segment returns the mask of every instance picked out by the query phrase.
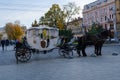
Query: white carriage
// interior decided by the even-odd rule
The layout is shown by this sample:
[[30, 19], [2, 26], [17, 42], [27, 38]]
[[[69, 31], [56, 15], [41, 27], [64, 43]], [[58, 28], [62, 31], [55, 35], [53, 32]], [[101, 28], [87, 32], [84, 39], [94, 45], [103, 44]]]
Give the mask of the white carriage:
[[59, 30], [56, 28], [54, 28], [46, 26], [41, 26], [39, 27], [33, 27], [27, 30], [27, 36], [26, 34], [28, 44], [32, 47], [30, 48], [36, 49], [40, 51], [47, 51], [55, 48], [57, 43], [57, 41], [59, 37]]
[[45, 53], [54, 49], [55, 47], [56, 49], [56, 45], [59, 37], [59, 29], [51, 27], [45, 26], [47, 25], [43, 25], [38, 27], [33, 27], [29, 28], [26, 32], [26, 41], [29, 46], [31, 47], [27, 48], [29, 47], [23, 47], [17, 50], [15, 54], [17, 61], [24, 62], [28, 61], [31, 57], [32, 50], [39, 52], [39, 53], [43, 51]]

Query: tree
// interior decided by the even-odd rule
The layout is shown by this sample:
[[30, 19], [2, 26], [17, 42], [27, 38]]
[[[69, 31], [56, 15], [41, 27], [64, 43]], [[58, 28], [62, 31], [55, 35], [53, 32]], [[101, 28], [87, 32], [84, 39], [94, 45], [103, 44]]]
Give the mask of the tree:
[[63, 9], [64, 13], [66, 16], [66, 26], [68, 25], [68, 21], [69, 22], [74, 18], [72, 17], [78, 14], [79, 14], [80, 6], [76, 6], [76, 4], [71, 2], [66, 5], [64, 5]]
[[102, 30], [103, 32], [103, 27], [99, 24], [93, 23], [90, 30], [89, 29], [88, 34], [96, 34], [101, 32]]
[[35, 19], [34, 23], [32, 23], [32, 27], [38, 27], [39, 25]]
[[0, 34], [0, 40], [2, 40], [2, 38], [3, 34], [1, 32]]
[[[63, 11], [61, 9], [58, 4], [53, 4], [51, 8], [49, 9], [47, 13], [44, 14], [46, 15], [41, 17], [39, 23], [40, 21], [41, 22], [50, 26], [52, 26], [56, 27], [60, 29], [63, 29], [64, 28], [65, 20], [65, 15]], [[40, 23], [40, 24], [41, 24], [42, 23]]]
[[20, 25], [15, 23], [16, 24], [11, 23], [7, 23], [5, 26], [5, 30], [7, 34], [8, 38], [9, 39], [13, 40], [17, 40], [17, 39], [21, 40], [21, 38], [23, 35], [24, 34], [22, 29]]
[[69, 29], [70, 30], [63, 29], [65, 30], [59, 30], [59, 36], [63, 36], [69, 38], [71, 38], [73, 35], [71, 30]]
[[39, 25], [41, 25], [45, 24], [45, 20], [44, 22], [45, 18], [43, 15], [39, 20]]
[[13, 39], [12, 31], [13, 32], [14, 32], [13, 27], [13, 23], [7, 23], [5, 26], [5, 32], [7, 33], [8, 39]]

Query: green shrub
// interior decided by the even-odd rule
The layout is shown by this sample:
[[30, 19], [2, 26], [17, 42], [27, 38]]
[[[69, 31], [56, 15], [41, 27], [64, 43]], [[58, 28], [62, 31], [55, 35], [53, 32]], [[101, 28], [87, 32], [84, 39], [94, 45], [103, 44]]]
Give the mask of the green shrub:
[[63, 30], [59, 30], [59, 36], [62, 36], [70, 38], [72, 37], [72, 30], [68, 30], [64, 29]]
[[94, 24], [96, 23], [92, 24], [92, 26], [90, 30], [89, 29], [88, 34], [92, 34], [91, 35], [99, 33], [103, 30], [103, 27], [99, 24]]

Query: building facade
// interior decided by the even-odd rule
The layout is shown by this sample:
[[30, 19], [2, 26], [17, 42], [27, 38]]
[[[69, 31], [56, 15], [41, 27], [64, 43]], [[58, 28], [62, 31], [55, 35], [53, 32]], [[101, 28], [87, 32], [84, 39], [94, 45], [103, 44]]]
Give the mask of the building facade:
[[67, 29], [71, 29], [73, 34], [76, 36], [81, 36], [83, 33], [83, 28], [82, 27], [83, 19], [79, 17], [75, 19], [68, 23]]
[[98, 23], [102, 25], [104, 27], [102, 28], [109, 29], [112, 31], [112, 32], [114, 36], [112, 37], [116, 38], [120, 37], [120, 0], [96, 0], [96, 1], [91, 3], [84, 6], [83, 13], [83, 24], [86, 28], [86, 30], [90, 28], [90, 26], [94, 23]]
[[119, 39], [120, 39], [120, 0], [115, 0], [116, 8], [116, 27], [117, 25], [116, 30], [117, 30]]

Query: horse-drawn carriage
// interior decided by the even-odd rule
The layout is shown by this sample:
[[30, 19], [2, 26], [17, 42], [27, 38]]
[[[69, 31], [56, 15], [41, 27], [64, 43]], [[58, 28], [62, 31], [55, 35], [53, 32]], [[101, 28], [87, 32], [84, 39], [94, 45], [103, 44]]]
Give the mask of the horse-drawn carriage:
[[17, 45], [18, 47], [16, 50], [15, 54], [17, 61], [24, 62], [28, 61], [31, 57], [31, 53], [34, 52], [41, 52], [45, 53], [54, 49], [55, 48], [56, 48], [57, 41], [59, 37], [59, 29], [50, 27], [43, 25], [45, 26], [35, 27], [29, 28], [26, 32], [26, 38], [23, 39], [23, 44], [22, 42], [21, 46], [19, 42], [18, 45], [16, 43], [16, 47]]
[[[69, 46], [69, 43], [63, 43], [64, 45], [57, 46], [58, 41], [60, 41], [61, 44], [61, 42], [62, 37], [61, 39], [59, 36], [59, 29], [46, 26], [42, 26], [38, 27], [33, 27], [27, 30], [26, 33], [26, 38], [23, 39], [23, 43], [22, 44], [18, 44], [18, 45], [16, 43], [16, 47], [18, 46], [18, 48], [16, 50], [15, 54], [17, 62], [19, 61], [22, 62], [27, 62], [31, 57], [31, 53], [34, 52], [41, 53], [39, 52], [45, 53], [50, 51], [59, 47], [58, 52], [59, 50], [59, 54], [65, 57], [69, 57], [69, 58], [73, 57], [73, 49], [77, 49], [76, 50], [78, 54], [78, 56], [81, 56], [80, 51], [82, 51], [82, 55], [84, 56], [88, 56], [87, 55], [85, 51], [86, 46], [89, 45], [88, 42], [93, 43], [91, 44], [95, 46], [95, 53], [97, 56], [101, 55], [101, 52], [102, 46], [105, 41], [105, 39], [109, 36], [110, 38], [110, 34], [109, 30], [104, 30], [99, 33], [100, 34], [91, 35], [87, 35], [87, 34], [82, 36], [77, 39], [77, 42], [78, 44], [74, 46], [72, 45], [71, 47], [71, 43]], [[65, 37], [63, 40], [64, 41]]]

